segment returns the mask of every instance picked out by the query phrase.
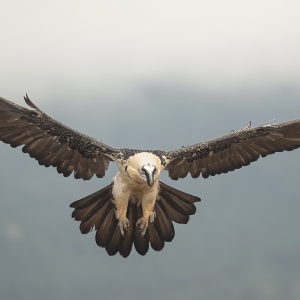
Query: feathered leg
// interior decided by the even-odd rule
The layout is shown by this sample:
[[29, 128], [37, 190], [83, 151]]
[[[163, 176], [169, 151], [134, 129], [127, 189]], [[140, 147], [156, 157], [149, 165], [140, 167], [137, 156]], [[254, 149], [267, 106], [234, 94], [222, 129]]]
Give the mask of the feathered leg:
[[129, 221], [127, 217], [126, 218], [127, 212], [128, 204], [131, 191], [128, 189], [126, 189], [126, 186], [122, 181], [120, 173], [117, 173], [113, 180], [113, 185], [112, 194], [114, 199], [113, 202], [115, 206], [115, 215], [119, 222], [118, 225], [123, 236], [125, 235], [125, 231], [129, 228]]

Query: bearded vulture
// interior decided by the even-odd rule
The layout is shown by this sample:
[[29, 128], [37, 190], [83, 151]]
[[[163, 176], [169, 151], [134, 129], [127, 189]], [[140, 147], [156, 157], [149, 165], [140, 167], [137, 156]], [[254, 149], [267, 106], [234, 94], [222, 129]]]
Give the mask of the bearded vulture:
[[25, 108], [0, 97], [0, 140], [14, 147], [23, 146], [22, 151], [37, 160], [39, 164], [46, 167], [53, 166], [66, 177], [73, 173], [76, 179], [90, 180], [95, 174], [99, 179], [104, 176], [110, 161], [114, 161], [119, 169], [111, 184], [96, 192], [84, 198], [74, 202], [70, 205], [74, 210], [71, 217], [80, 222], [80, 230], [83, 235], [89, 232], [94, 228], [96, 230], [95, 239], [98, 246], [104, 247], [109, 255], [114, 255], [119, 252], [121, 256], [125, 257], [129, 256], [133, 243], [136, 250], [140, 255], [145, 255], [148, 251], [150, 245], [156, 251], [162, 250], [165, 242], [170, 242], [174, 237], [174, 231], [173, 222], [185, 224], [189, 221], [189, 216], [195, 214], [196, 210], [194, 203], [200, 201], [199, 198], [175, 189], [158, 180], [163, 169], [167, 171], [171, 179], [175, 180], [186, 177], [189, 172], [193, 178], [197, 178], [200, 174], [205, 178], [237, 169], [248, 165], [259, 158], [276, 152], [289, 151], [300, 147], [300, 119], [272, 125], [270, 123], [251, 129], [249, 124], [244, 128], [215, 139], [184, 147], [174, 151], [129, 149], [125, 148], [114, 148], [62, 124], [46, 114], [35, 105], [26, 94], [25, 101], [31, 109]]

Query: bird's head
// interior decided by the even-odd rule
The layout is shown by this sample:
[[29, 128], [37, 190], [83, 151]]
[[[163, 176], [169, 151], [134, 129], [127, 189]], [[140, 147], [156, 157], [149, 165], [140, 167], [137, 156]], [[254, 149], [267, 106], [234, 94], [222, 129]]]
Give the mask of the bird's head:
[[136, 182], [140, 184], [146, 182], [151, 188], [159, 177], [161, 170], [161, 163], [159, 158], [155, 155], [147, 152], [142, 152], [144, 153], [139, 153], [133, 156], [128, 160], [128, 164], [126, 170], [130, 178]]
[[155, 180], [157, 173], [157, 169], [154, 165], [148, 164], [144, 165], [143, 165], [141, 169], [139, 171], [140, 176], [143, 180], [147, 182], [150, 187], [152, 187], [155, 181]]

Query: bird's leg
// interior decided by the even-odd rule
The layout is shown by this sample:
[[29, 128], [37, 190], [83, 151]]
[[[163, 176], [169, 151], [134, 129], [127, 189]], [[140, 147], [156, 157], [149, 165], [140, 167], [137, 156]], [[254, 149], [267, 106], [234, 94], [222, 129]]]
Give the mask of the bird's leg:
[[127, 201], [122, 201], [124, 200], [119, 201], [115, 200], [115, 213], [116, 217], [119, 221], [118, 225], [123, 236], [125, 235], [125, 231], [128, 229], [129, 225], [129, 221], [127, 217], [126, 216], [128, 203], [128, 199]]
[[118, 225], [123, 236], [125, 235], [125, 231], [128, 229], [129, 225], [129, 221], [126, 216], [127, 212], [128, 203], [130, 194], [130, 190], [126, 190], [124, 185], [122, 181], [121, 182], [119, 172], [116, 177], [114, 179], [114, 184], [112, 192], [113, 198], [114, 198], [113, 203], [115, 207], [115, 215], [116, 217], [119, 221]]
[[146, 196], [145, 194], [142, 200], [142, 207], [143, 217], [142, 217], [136, 222], [136, 226], [140, 229], [141, 235], [141, 236], [145, 235], [148, 225], [149, 220], [152, 224], [154, 221], [155, 215], [155, 211], [153, 211], [156, 200], [156, 196], [154, 197], [153, 198], [153, 194], [147, 194]]

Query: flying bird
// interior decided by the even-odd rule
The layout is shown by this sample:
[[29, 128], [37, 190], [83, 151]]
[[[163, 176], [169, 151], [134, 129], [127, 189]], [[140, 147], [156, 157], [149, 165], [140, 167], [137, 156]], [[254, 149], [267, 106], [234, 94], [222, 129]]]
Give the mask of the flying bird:
[[119, 171], [108, 186], [84, 198], [74, 202], [70, 205], [74, 210], [71, 217], [80, 222], [80, 232], [85, 234], [95, 229], [95, 239], [98, 246], [104, 247], [109, 255], [114, 255], [118, 253], [124, 257], [129, 256], [133, 245], [139, 254], [144, 255], [148, 252], [150, 244], [154, 250], [159, 251], [163, 249], [165, 242], [171, 242], [175, 234], [173, 222], [184, 224], [189, 221], [189, 216], [195, 214], [196, 210], [194, 203], [200, 201], [199, 198], [170, 187], [159, 180], [162, 171], [167, 171], [171, 179], [175, 180], [186, 177], [189, 172], [192, 178], [197, 178], [201, 175], [205, 178], [238, 169], [275, 152], [289, 151], [300, 147], [300, 119], [272, 125], [271, 122], [252, 129], [250, 123], [244, 128], [215, 139], [180, 148], [173, 151], [115, 148], [64, 125], [42, 111], [25, 95], [24, 100], [30, 108], [28, 109], [0, 97], [0, 140], [14, 147], [22, 146], [22, 151], [38, 161], [39, 165], [56, 167], [57, 171], [67, 177], [73, 173], [76, 179], [88, 180], [95, 176], [99, 178], [103, 177], [111, 161], [115, 162]]

